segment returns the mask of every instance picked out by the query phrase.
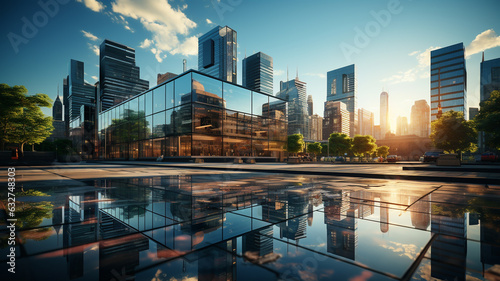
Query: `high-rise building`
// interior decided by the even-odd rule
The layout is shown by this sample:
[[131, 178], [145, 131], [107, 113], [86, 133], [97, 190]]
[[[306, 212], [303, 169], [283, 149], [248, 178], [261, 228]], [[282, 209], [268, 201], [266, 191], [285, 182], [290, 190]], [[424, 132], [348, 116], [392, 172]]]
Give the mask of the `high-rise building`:
[[350, 114], [345, 103], [338, 101], [326, 101], [324, 106], [323, 129], [323, 140], [328, 140], [330, 134], [335, 133], [343, 133], [349, 136], [350, 130]]
[[361, 109], [358, 109], [358, 133], [361, 135], [369, 135], [373, 136], [374, 135], [373, 131], [374, 123], [374, 114], [371, 112], [363, 108], [359, 108]]
[[466, 120], [468, 119], [467, 104], [467, 87], [465, 53], [465, 49], [463, 43], [460, 43], [432, 51], [431, 52], [431, 63], [430, 67], [431, 75], [431, 121], [436, 120], [440, 114], [450, 110], [458, 111], [463, 113]]
[[272, 57], [261, 52], [259, 52], [242, 60], [242, 86], [248, 89], [265, 93], [272, 95], [273, 93], [273, 61]]
[[357, 99], [356, 72], [355, 65], [354, 64], [327, 72], [327, 101], [339, 101], [345, 104], [350, 115], [349, 134], [352, 138], [357, 132], [357, 110], [356, 112], [357, 104]]
[[323, 127], [323, 117], [320, 116], [316, 114], [313, 115], [309, 116], [308, 117], [308, 134], [307, 134], [309, 138], [308, 139], [317, 141], [318, 140], [323, 140], [323, 135], [322, 131]]
[[169, 72], [165, 72], [167, 73], [161, 74], [159, 73], [157, 76], [157, 85], [158, 85], [166, 81], [174, 78], [178, 76], [179, 75]]
[[472, 120], [474, 119], [477, 114], [479, 114], [479, 108], [477, 107], [469, 107], [469, 119]]
[[426, 100], [419, 100], [414, 102], [416, 103], [412, 106], [411, 111], [410, 126], [409, 133], [422, 137], [429, 137], [430, 133], [430, 108]]
[[49, 141], [53, 141], [57, 139], [61, 139], [66, 137], [66, 134], [65, 123], [63, 120], [63, 104], [61, 100], [61, 98], [58, 94], [52, 108], [53, 113], [52, 111], [53, 119], [52, 124], [54, 128], [51, 135], [48, 139]]
[[237, 32], [226, 26], [224, 27], [218, 26], [198, 38], [198, 70], [201, 72], [228, 82], [236, 84], [237, 82]]
[[377, 140], [378, 140], [382, 139], [380, 125], [374, 125], [373, 128], [373, 137]]
[[63, 119], [63, 104], [61, 100], [61, 98], [58, 93], [55, 101], [54, 102], [52, 110], [53, 120], [62, 121]]
[[398, 116], [397, 121], [396, 134], [397, 136], [401, 136], [408, 135], [408, 122], [407, 117], [404, 117]]
[[69, 87], [68, 83], [69, 79], [69, 75], [63, 79], [63, 112], [65, 128], [65, 136], [68, 137], [69, 135]]
[[306, 89], [306, 83], [301, 81], [296, 76], [296, 78], [286, 82], [280, 81], [280, 90], [276, 96], [287, 101], [288, 101], [288, 113], [287, 117], [288, 123], [288, 135], [301, 133], [305, 138], [308, 138], [307, 133], [308, 132], [307, 127], [308, 116], [307, 112]]
[[388, 93], [384, 91], [380, 94], [380, 128], [381, 138], [384, 139], [386, 134], [391, 131], [390, 130], [389, 111], [389, 102]]
[[80, 116], [80, 109], [82, 105], [94, 106], [96, 98], [95, 93], [95, 86], [84, 81], [84, 63], [80, 61], [75, 60], [71, 59], [68, 80], [68, 88], [69, 118], [69, 122], [74, 119]]
[[98, 99], [100, 111], [105, 110], [146, 90], [149, 88], [149, 82], [145, 80], [140, 79], [140, 68], [135, 65], [135, 50], [125, 45], [105, 39], [100, 46], [100, 61], [99, 74], [100, 90]]
[[311, 116], [314, 114], [313, 109], [313, 102], [312, 95], [308, 95], [307, 101], [308, 111], [308, 115]]
[[[500, 58], [484, 61], [484, 52], [482, 61], [480, 65], [480, 102], [486, 101], [490, 97], [491, 93], [496, 90], [500, 90]], [[490, 149], [486, 144], [489, 135], [481, 131], [478, 135], [478, 147], [480, 152], [484, 152], [490, 150]]]

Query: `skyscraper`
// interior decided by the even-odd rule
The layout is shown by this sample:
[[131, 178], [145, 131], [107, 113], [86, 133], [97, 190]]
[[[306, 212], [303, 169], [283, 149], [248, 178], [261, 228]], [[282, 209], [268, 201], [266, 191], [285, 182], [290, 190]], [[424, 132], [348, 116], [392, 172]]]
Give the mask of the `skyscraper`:
[[310, 140], [321, 140], [323, 139], [323, 135], [322, 131], [323, 127], [323, 118], [317, 114], [313, 114], [315, 115], [308, 116], [308, 135]]
[[388, 93], [384, 91], [380, 95], [380, 127], [381, 139], [385, 139], [386, 132], [390, 132], [389, 113], [389, 106]]
[[430, 108], [426, 100], [417, 100], [411, 109], [410, 128], [409, 133], [422, 137], [429, 137], [430, 131]]
[[52, 110], [53, 120], [62, 121], [63, 119], [63, 104], [61, 100], [61, 98], [58, 93], [55, 101], [54, 102]]
[[323, 140], [328, 140], [330, 134], [335, 133], [343, 133], [349, 136], [350, 130], [350, 114], [345, 103], [338, 101], [326, 101], [324, 106], [323, 129]]
[[280, 81], [280, 90], [276, 96], [283, 99], [288, 101], [288, 135], [301, 133], [306, 138], [308, 138], [307, 133], [308, 132], [307, 127], [308, 116], [307, 112], [306, 89], [306, 83], [301, 81], [296, 76], [296, 78], [286, 82]]
[[218, 26], [198, 38], [198, 70], [201, 72], [228, 82], [236, 84], [237, 82], [237, 32], [226, 26], [224, 27]]
[[308, 95], [307, 101], [308, 111], [308, 115], [311, 116], [314, 114], [313, 109], [313, 102], [312, 95]]
[[106, 39], [100, 46], [100, 59], [99, 76], [100, 88], [98, 100], [99, 104], [99, 111], [105, 110], [146, 90], [149, 88], [149, 82], [145, 80], [140, 79], [140, 69], [135, 64], [135, 50], [125, 45], [114, 42]]
[[265, 93], [272, 95], [273, 93], [273, 58], [261, 52], [259, 52], [242, 60], [242, 86], [248, 89]]
[[396, 134], [397, 136], [401, 136], [408, 135], [408, 122], [407, 117], [404, 117], [398, 116], [397, 121]]
[[52, 111], [53, 119], [52, 124], [54, 128], [51, 135], [48, 139], [48, 140], [53, 141], [57, 139], [61, 139], [66, 137], [65, 123], [63, 120], [63, 102], [62, 104], [61, 98], [58, 94], [52, 108], [53, 113]]
[[480, 65], [480, 77], [481, 75], [480, 84], [480, 101], [482, 102], [486, 100], [490, 97], [491, 92], [495, 90], [500, 90], [500, 58], [484, 61], [484, 53], [483, 55], [483, 60]]
[[431, 63], [430, 67], [431, 75], [431, 121], [436, 120], [439, 115], [447, 111], [451, 110], [463, 112], [465, 120], [468, 120], [467, 108], [467, 88], [466, 73], [465, 50], [463, 43], [460, 43], [432, 51], [431, 52]]
[[374, 114], [371, 112], [363, 108], [359, 108], [361, 109], [358, 109], [358, 133], [361, 135], [369, 135], [374, 136], [373, 130], [374, 124]]
[[74, 60], [72, 59], [70, 62], [70, 66], [68, 80], [68, 97], [69, 109], [68, 116], [70, 121], [80, 116], [80, 109], [82, 105], [94, 106], [96, 97], [95, 96], [95, 86], [88, 83], [84, 81], [84, 63], [80, 61]]
[[354, 64], [347, 66], [327, 72], [327, 101], [340, 101], [346, 104], [348, 111], [350, 115], [349, 134], [352, 138], [357, 132], [357, 114], [356, 110], [357, 106], [357, 94], [356, 96], [357, 89], [356, 82], [355, 65]]

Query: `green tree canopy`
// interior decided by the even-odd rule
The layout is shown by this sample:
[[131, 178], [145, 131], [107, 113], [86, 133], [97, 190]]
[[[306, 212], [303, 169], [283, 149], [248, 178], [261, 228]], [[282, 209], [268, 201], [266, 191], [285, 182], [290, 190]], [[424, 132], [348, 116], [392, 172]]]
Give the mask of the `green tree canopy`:
[[463, 116], [463, 112], [461, 112], [451, 110], [446, 112], [438, 119], [433, 121], [431, 125], [432, 128], [432, 132], [430, 137], [436, 147], [450, 153], [456, 153], [464, 151], [469, 151], [474, 152], [477, 148], [476, 142], [477, 140], [477, 134], [474, 123], [473, 121], [466, 121]]
[[307, 146], [307, 151], [314, 154], [316, 157], [316, 155], [321, 153], [322, 149], [321, 143], [317, 142], [313, 142], [315, 143], [309, 143]]
[[302, 151], [305, 145], [302, 134], [294, 134], [288, 136], [288, 144], [287, 149], [289, 153], [297, 153]]
[[353, 139], [353, 141], [352, 150], [355, 155], [360, 156], [368, 155], [372, 154], [376, 151], [377, 147], [376, 143], [375, 145], [376, 140], [370, 135], [356, 135]]
[[385, 158], [389, 155], [389, 149], [391, 149], [387, 146], [381, 146], [377, 148], [376, 153], [377, 151], [377, 156]]
[[23, 152], [25, 144], [37, 144], [43, 142], [46, 138], [50, 136], [52, 131], [54, 128], [52, 124], [52, 117], [46, 117], [40, 108], [35, 106], [35, 107], [24, 108], [21, 113], [17, 114], [12, 120], [14, 124], [14, 128], [13, 132], [15, 135], [10, 137], [11, 141], [19, 144], [21, 153]]
[[346, 134], [340, 133], [332, 133], [328, 139], [329, 143], [330, 151], [333, 155], [339, 156], [349, 152], [352, 146], [352, 139], [347, 136]]
[[477, 126], [477, 130], [483, 131], [487, 133], [486, 142], [491, 148], [500, 149], [500, 91], [493, 91], [490, 96], [489, 99], [480, 103], [480, 109], [479, 113], [474, 120]]

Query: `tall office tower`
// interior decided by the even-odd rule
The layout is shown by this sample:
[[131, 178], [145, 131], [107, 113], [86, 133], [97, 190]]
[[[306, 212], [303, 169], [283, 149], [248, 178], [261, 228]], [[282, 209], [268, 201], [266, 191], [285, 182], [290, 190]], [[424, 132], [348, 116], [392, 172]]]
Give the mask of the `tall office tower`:
[[304, 138], [308, 138], [307, 133], [307, 123], [308, 119], [307, 118], [306, 83], [301, 81], [300, 81], [298, 77], [294, 79], [286, 82], [280, 81], [280, 90], [276, 96], [283, 99], [288, 101], [288, 113], [287, 117], [288, 121], [288, 135], [301, 133], [304, 137]]
[[396, 134], [397, 136], [401, 136], [408, 135], [408, 122], [407, 117], [404, 117], [398, 116], [397, 121]]
[[320, 116], [316, 114], [309, 116], [308, 117], [308, 131], [309, 129], [308, 135], [310, 140], [315, 140], [315, 141], [319, 140], [323, 140], [323, 135], [322, 131], [323, 125], [323, 117]]
[[61, 100], [61, 98], [58, 93], [55, 101], [54, 102], [52, 110], [53, 119], [52, 124], [54, 128], [51, 135], [48, 139], [48, 140], [53, 141], [57, 139], [61, 139], [66, 137], [65, 130], [65, 123], [63, 120], [63, 104]]
[[63, 119], [63, 104], [61, 100], [61, 98], [58, 93], [55, 101], [54, 102], [52, 110], [53, 120], [62, 121]]
[[373, 137], [377, 140], [382, 139], [380, 127], [380, 125], [374, 125], [373, 128]]
[[84, 81], [84, 63], [80, 61], [74, 60], [72, 59], [70, 63], [69, 75], [68, 82], [68, 87], [69, 91], [68, 95], [69, 109], [69, 121], [70, 121], [80, 116], [80, 109], [82, 105], [95, 106], [95, 86]]
[[140, 79], [140, 68], [135, 65], [135, 50], [125, 45], [121, 44], [105, 39], [100, 46], [100, 65], [99, 72], [100, 90], [98, 99], [100, 111], [103, 111], [144, 91], [148, 90], [149, 86], [149, 81]]
[[69, 75], [63, 79], [63, 112], [65, 128], [65, 136], [68, 137], [69, 135], [69, 98], [68, 100], [69, 94], [69, 87], [68, 83], [69, 79]]
[[237, 82], [237, 32], [226, 26], [224, 27], [218, 26], [198, 38], [198, 69], [199, 71], [228, 82], [236, 84]]
[[465, 53], [465, 49], [463, 43], [453, 45], [432, 51], [431, 52], [431, 63], [430, 67], [431, 75], [431, 121], [436, 120], [443, 113], [450, 110], [458, 111], [463, 113], [466, 120], [468, 119], [467, 109], [467, 87]]
[[389, 102], [388, 93], [384, 91], [380, 95], [380, 128], [381, 138], [385, 140], [385, 136], [389, 131], [390, 133], [389, 112]]
[[410, 126], [409, 133], [417, 136], [424, 137], [429, 137], [430, 133], [430, 107], [426, 100], [419, 100], [414, 102], [416, 103], [412, 106], [411, 111]]
[[313, 102], [312, 95], [308, 95], [307, 101], [308, 111], [308, 115], [311, 116], [314, 114], [313, 109]]
[[[486, 101], [490, 97], [491, 93], [496, 90], [500, 91], [500, 58], [485, 61], [483, 52], [483, 57], [480, 66], [480, 102]], [[488, 136], [483, 132], [479, 132], [478, 145], [479, 151], [484, 152], [491, 149], [486, 145]]]
[[345, 104], [350, 115], [349, 134], [352, 138], [357, 132], [357, 110], [356, 112], [357, 104], [357, 97], [356, 74], [355, 65], [353, 64], [348, 66], [327, 72], [327, 101], [339, 101]]
[[363, 108], [359, 108], [361, 109], [358, 109], [358, 133], [361, 135], [369, 135], [374, 136], [373, 130], [374, 124], [374, 114], [371, 112]]
[[338, 101], [326, 101], [324, 106], [323, 129], [323, 140], [328, 140], [330, 134], [335, 133], [343, 133], [349, 136], [350, 130], [350, 114], [345, 103]]
[[259, 52], [242, 60], [242, 86], [248, 89], [265, 93], [272, 95], [273, 93], [273, 58], [261, 52]]

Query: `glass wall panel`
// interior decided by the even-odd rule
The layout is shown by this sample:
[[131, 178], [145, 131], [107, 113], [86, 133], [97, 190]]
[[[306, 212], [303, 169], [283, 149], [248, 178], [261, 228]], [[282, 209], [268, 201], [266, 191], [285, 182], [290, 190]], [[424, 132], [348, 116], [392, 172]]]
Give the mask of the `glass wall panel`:
[[139, 139], [139, 119], [135, 119], [135, 120], [129, 122], [128, 125], [130, 139], [131, 141], [135, 141]]
[[153, 139], [153, 157], [160, 157], [160, 156], [165, 154], [164, 151], [165, 139], [163, 138], [155, 138], [157, 139]]
[[269, 141], [269, 148], [270, 156], [272, 157], [281, 158], [279, 157], [284, 157], [284, 152], [286, 149], [286, 142], [274, 141]]
[[191, 102], [191, 73], [188, 74], [176, 79], [174, 82], [175, 94], [174, 101], [176, 106], [190, 102]]
[[225, 108], [242, 112], [247, 113], [251, 113], [251, 91], [234, 85], [228, 83], [224, 83], [224, 94], [223, 96], [225, 104]]
[[137, 119], [138, 114], [137, 116], [139, 106], [138, 105], [138, 100], [140, 100], [136, 97], [137, 98], [133, 98], [130, 102], [129, 100], [129, 108], [130, 112], [129, 113], [130, 119]]
[[264, 106], [263, 112], [263, 116], [267, 117], [268, 118], [277, 119], [281, 120], [286, 121], [287, 107], [287, 102], [274, 97], [269, 97], [269, 102], [268, 106]]
[[150, 91], [145, 94], [145, 111], [146, 116], [151, 115], [153, 112], [153, 93], [154, 92]]
[[167, 136], [171, 135], [175, 132], [174, 127], [174, 121], [173, 123], [174, 117], [174, 110], [172, 109], [168, 109], [170, 110], [165, 111], [165, 118], [166, 116], [165, 125], [165, 133]]
[[139, 147], [139, 158], [150, 157], [152, 157], [152, 141], [150, 140], [144, 140], [139, 142], [140, 146]]
[[253, 139], [252, 142], [253, 157], [265, 157], [270, 156], [269, 148], [267, 140], [261, 140]]
[[166, 137], [165, 142], [165, 149], [164, 156], [167, 157], [171, 157], [178, 156], [178, 145], [177, 145], [179, 142], [180, 136], [169, 136], [171, 137]]
[[199, 133], [214, 135], [221, 135], [222, 131], [222, 108], [218, 108], [216, 107], [199, 104], [193, 104], [194, 110], [194, 122], [193, 126], [194, 128], [194, 132]]
[[152, 137], [153, 123], [153, 116], [148, 116], [147, 118], [146, 116], [145, 131], [145, 139], [148, 139]]
[[191, 135], [183, 135], [185, 136], [180, 136], [178, 137], [176, 142], [178, 154], [178, 156], [191, 156], [191, 143], [192, 145]]
[[252, 115], [228, 110], [226, 110], [223, 126], [224, 132], [224, 136], [240, 137], [247, 138], [251, 138], [252, 119]]
[[176, 107], [174, 113], [175, 133], [182, 134], [187, 133], [191, 133], [192, 131], [192, 108], [191, 104], [187, 104], [179, 107]]
[[139, 118], [145, 116], [145, 96], [144, 94], [138, 97], [138, 112]]
[[153, 100], [154, 104], [153, 113], [156, 113], [165, 109], [165, 98], [166, 96], [165, 91], [165, 87], [164, 85], [162, 86], [157, 88], [153, 90]]
[[164, 86], [166, 90], [166, 94], [165, 107], [167, 109], [174, 107], [174, 82], [172, 81]]
[[129, 130], [129, 124], [127, 123], [122, 122], [122, 123], [115, 126], [114, 131], [114, 138], [117, 144], [118, 143], [125, 143], [129, 141], [129, 135], [130, 137]]
[[222, 156], [222, 138], [219, 136], [212, 136], [197, 134], [193, 134], [192, 147], [194, 157], [195, 156]]
[[153, 115], [153, 119], [152, 132], [153, 138], [164, 137], [166, 133], [165, 115], [165, 111], [159, 113], [157, 113]]
[[192, 94], [193, 92], [192, 100], [216, 106], [223, 107], [222, 92], [222, 82], [218, 80], [211, 78], [193, 72], [192, 89]]
[[269, 119], [257, 116], [253, 116], [252, 133], [252, 138], [257, 139], [268, 139], [269, 123]]
[[128, 159], [129, 156], [128, 155], [129, 150], [128, 147], [128, 143], [124, 143], [120, 144], [120, 158], [127, 159]]
[[138, 136], [139, 140], [140, 140], [144, 139], [146, 134], [145, 135], [146, 128], [147, 130], [147, 125], [145, 124], [146, 120], [145, 118], [142, 118], [138, 119]]
[[266, 95], [255, 92], [252, 92], [252, 114], [257, 115], [263, 115], [263, 109], [265, 109], [265, 107], [268, 107], [268, 101], [269, 103], [268, 96]]
[[252, 156], [251, 143], [251, 139], [228, 137], [223, 137], [223, 155], [226, 156]]
[[129, 157], [133, 159], [137, 159], [139, 155], [138, 150], [138, 141], [134, 141], [133, 143], [132, 141], [129, 147]]

